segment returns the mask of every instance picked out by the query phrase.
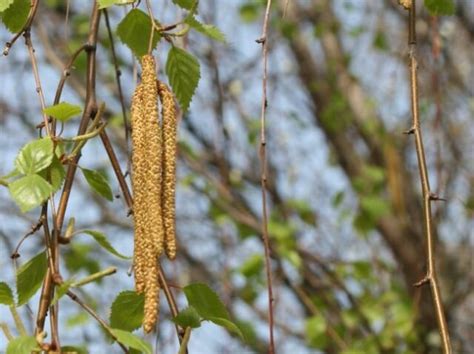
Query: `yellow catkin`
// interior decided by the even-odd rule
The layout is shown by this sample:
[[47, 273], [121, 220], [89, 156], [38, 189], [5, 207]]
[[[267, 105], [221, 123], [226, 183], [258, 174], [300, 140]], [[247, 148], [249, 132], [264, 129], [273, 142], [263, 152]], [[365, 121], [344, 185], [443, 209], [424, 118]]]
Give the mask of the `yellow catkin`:
[[146, 174], [148, 169], [146, 157], [146, 143], [145, 116], [143, 111], [142, 92], [141, 86], [137, 86], [132, 99], [131, 113], [132, 141], [132, 186], [134, 197], [133, 213], [135, 237], [134, 238], [134, 266], [135, 286], [138, 293], [142, 293], [145, 289], [145, 267], [146, 259], [144, 256], [148, 219], [148, 215], [146, 201]]
[[176, 242], [175, 221], [175, 196], [176, 174], [177, 121], [174, 97], [170, 89], [164, 83], [158, 82], [158, 90], [162, 108], [162, 122], [163, 162], [163, 167], [162, 202], [163, 221], [165, 236], [165, 251], [168, 258], [172, 260], [176, 258], [177, 246]]
[[410, 9], [412, 5], [412, 0], [398, 0], [399, 4], [403, 6], [406, 9]]
[[152, 238], [148, 238], [146, 248], [144, 253], [146, 258], [146, 281], [144, 301], [144, 310], [143, 327], [145, 332], [148, 333], [154, 329], [158, 320], [159, 310], [159, 288], [158, 275], [157, 260], [153, 253], [154, 247]]
[[148, 203], [149, 229], [154, 241], [155, 252], [156, 258], [162, 254], [164, 246], [164, 234], [161, 207], [162, 160], [162, 146], [161, 135], [158, 112], [158, 90], [156, 84], [156, 67], [154, 58], [150, 55], [146, 55], [142, 57], [142, 81], [143, 91], [142, 96], [146, 118], [145, 127], [147, 134], [147, 157], [149, 167], [147, 179], [148, 195]]

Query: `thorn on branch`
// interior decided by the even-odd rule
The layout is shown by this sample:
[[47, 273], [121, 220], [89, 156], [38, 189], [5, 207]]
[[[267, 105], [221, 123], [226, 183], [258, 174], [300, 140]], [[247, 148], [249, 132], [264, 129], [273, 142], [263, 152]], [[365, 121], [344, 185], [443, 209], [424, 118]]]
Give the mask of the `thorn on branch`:
[[431, 281], [431, 277], [430, 275], [426, 275], [424, 278], [417, 282], [412, 286], [416, 287], [420, 287], [430, 282]]
[[255, 40], [255, 42], [259, 44], [263, 44], [262, 45], [266, 42], [266, 38], [265, 37], [261, 37]]
[[404, 131], [403, 134], [410, 135], [415, 133], [415, 127], [411, 127], [410, 129]]
[[432, 201], [446, 201], [446, 199], [444, 198], [439, 197], [437, 194], [430, 192], [429, 195], [429, 200]]

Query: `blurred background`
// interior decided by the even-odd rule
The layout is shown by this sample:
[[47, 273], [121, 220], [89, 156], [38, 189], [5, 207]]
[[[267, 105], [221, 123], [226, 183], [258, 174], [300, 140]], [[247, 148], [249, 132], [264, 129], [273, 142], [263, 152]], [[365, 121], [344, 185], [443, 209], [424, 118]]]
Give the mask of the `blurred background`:
[[[279, 353], [440, 353], [440, 343], [429, 287], [412, 287], [425, 273], [425, 251], [419, 177], [413, 136], [403, 134], [411, 125], [407, 47], [407, 12], [393, 0], [274, 0], [269, 27], [269, 83], [267, 125], [269, 220], [275, 300], [276, 347]], [[193, 282], [205, 282], [217, 291], [233, 317], [245, 331], [246, 342], [210, 323], [192, 332], [189, 353], [264, 353], [267, 347], [267, 299], [261, 231], [260, 162], [258, 157], [262, 69], [261, 45], [255, 42], [261, 35], [265, 1], [200, 1], [199, 19], [215, 25], [226, 35], [227, 43], [219, 43], [194, 32], [178, 43], [200, 59], [201, 80], [190, 108], [180, 121], [177, 199], [179, 250], [177, 262], [162, 261], [171, 286], [181, 287]], [[474, 0], [457, 0], [455, 15], [437, 18], [429, 15], [419, 0], [417, 22], [421, 121], [432, 190], [447, 200], [432, 204], [436, 236], [436, 257], [442, 295], [455, 353], [469, 353], [474, 347], [473, 245], [474, 179], [473, 146], [474, 86]], [[21, 38], [0, 62], [0, 176], [11, 171], [17, 151], [37, 133], [35, 126], [42, 121], [40, 107], [27, 50]], [[93, 2], [42, 0], [31, 32], [47, 106], [52, 104], [60, 75], [72, 52], [86, 41]], [[82, 175], [77, 175], [66, 218], [75, 216], [77, 227], [103, 231], [117, 250], [131, 256], [133, 247], [132, 222], [100, 140], [94, 139], [85, 146], [80, 166], [104, 171], [117, 197], [112, 203], [91, 192]], [[120, 291], [133, 288], [133, 278], [126, 274], [132, 264], [109, 255], [89, 239], [79, 235], [61, 251], [63, 277], [81, 277], [112, 265], [120, 269], [115, 275], [81, 288], [80, 295], [106, 319], [112, 302]], [[107, 102], [107, 130], [120, 157], [123, 171], [128, 169], [128, 150], [106, 23], [101, 21], [97, 57], [97, 100]], [[14, 268], [9, 258], [19, 241], [38, 220], [39, 210], [22, 215], [5, 188], [0, 188], [0, 280], [14, 283]], [[111, 346], [98, 325], [75, 304], [65, 297], [60, 304], [60, 334], [66, 344], [85, 345], [90, 353], [119, 352], [118, 345]], [[85, 53], [79, 55], [66, 85], [62, 100], [83, 106], [85, 95]], [[136, 82], [136, 59], [114, 36], [127, 108]], [[159, 335], [146, 337], [157, 344], [160, 353], [176, 353], [178, 346], [168, 307], [163, 299]], [[155, 17], [163, 24], [174, 23], [185, 15], [169, 0], [154, 3]], [[20, 262], [27, 260], [44, 247], [41, 235], [29, 236], [20, 250]], [[33, 330], [38, 296], [19, 310], [29, 329]], [[114, 29], [130, 8], [116, 6], [107, 10]], [[155, 54], [160, 64], [161, 77], [170, 45], [163, 40]], [[74, 136], [79, 119], [66, 124], [64, 136]], [[6, 307], [0, 307], [0, 322], [13, 323]], [[2, 26], [0, 38], [4, 44], [12, 35]], [[181, 309], [187, 304], [182, 294], [174, 288]], [[0, 334], [0, 353], [5, 349], [6, 339]]]

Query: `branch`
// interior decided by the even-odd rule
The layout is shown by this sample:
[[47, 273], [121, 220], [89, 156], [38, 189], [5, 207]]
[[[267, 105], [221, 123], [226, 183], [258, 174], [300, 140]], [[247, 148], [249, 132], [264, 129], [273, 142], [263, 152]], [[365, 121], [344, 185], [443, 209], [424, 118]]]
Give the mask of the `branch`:
[[434, 246], [434, 239], [432, 223], [431, 206], [431, 201], [439, 199], [430, 190], [430, 186], [423, 141], [419, 115], [418, 81], [417, 74], [416, 43], [416, 1], [413, 0], [409, 11], [408, 32], [409, 56], [411, 96], [411, 105], [413, 125], [411, 129], [415, 137], [416, 150], [422, 189], [424, 222], [425, 230], [427, 253], [427, 272], [424, 278], [414, 286], [420, 286], [426, 283], [430, 284], [431, 291], [433, 298], [436, 315], [444, 354], [450, 354], [452, 350], [440, 292], [438, 283], [435, 263]]
[[266, 125], [266, 111], [268, 106], [267, 91], [268, 63], [268, 25], [272, 1], [267, 0], [267, 4], [264, 19], [262, 35], [256, 42], [262, 44], [263, 68], [262, 91], [262, 98], [260, 124], [260, 149], [261, 171], [261, 184], [262, 206], [262, 223], [261, 228], [265, 253], [265, 264], [267, 281], [268, 295], [269, 332], [269, 354], [275, 354], [274, 333], [274, 320], [273, 311], [274, 301], [272, 283], [270, 244], [268, 229], [267, 201], [266, 188], [267, 178], [266, 173], [267, 169], [266, 142], [266, 137], [265, 133]]
[[80, 300], [76, 294], [69, 290], [66, 294], [71, 300], [75, 302], [80, 306], [94, 318], [104, 329], [113, 339], [117, 341], [118, 344], [122, 349], [125, 353], [129, 353], [128, 349], [122, 344], [118, 341], [117, 337], [114, 335], [112, 330], [108, 324], [90, 307], [86, 304]]

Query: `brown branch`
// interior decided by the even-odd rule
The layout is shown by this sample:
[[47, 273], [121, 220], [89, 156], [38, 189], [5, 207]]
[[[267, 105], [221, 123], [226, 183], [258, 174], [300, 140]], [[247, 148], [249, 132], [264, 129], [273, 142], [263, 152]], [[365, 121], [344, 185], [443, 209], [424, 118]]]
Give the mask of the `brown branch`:
[[[44, 325], [46, 314], [54, 293], [54, 284], [58, 279], [58, 275], [56, 271], [58, 268], [58, 242], [62, 227], [69, 197], [80, 154], [74, 158], [74, 162], [69, 165], [57, 213], [52, 212], [57, 216], [53, 220], [54, 222], [52, 236], [51, 252], [54, 258], [54, 265], [48, 269], [43, 285], [39, 305], [36, 323], [35, 333], [40, 335], [44, 330]], [[96, 110], [95, 87], [95, 52], [100, 15], [97, 4], [94, 0], [93, 6], [88, 42], [84, 49], [87, 51], [87, 92], [84, 112], [79, 129], [78, 135], [82, 135], [86, 131], [90, 117], [94, 115]], [[32, 62], [34, 58], [32, 45], [28, 45], [29, 39], [29, 31], [25, 31], [25, 36], [32, 60]], [[56, 304], [51, 314], [54, 319], [52, 319], [52, 325], [57, 324], [57, 312], [58, 308]], [[44, 123], [48, 133], [50, 134], [48, 118], [44, 113]], [[44, 100], [40, 89], [39, 93], [42, 100], [41, 104], [43, 109], [45, 108]], [[36, 83], [38, 88], [39, 75]], [[35, 78], [38, 75], [36, 71]], [[34, 71], [36, 66], [33, 66]]]
[[[98, 29], [99, 25], [100, 13], [96, 2], [94, 0], [91, 19], [89, 35], [85, 50], [87, 54], [87, 73], [86, 94], [85, 107], [78, 131], [78, 135], [83, 135], [86, 131], [90, 118], [94, 116], [97, 109], [95, 85], [96, 73], [96, 50]], [[68, 168], [65, 181], [58, 208], [55, 230], [59, 233], [62, 228], [69, 198], [78, 162], [80, 158], [80, 154], [78, 154]]]
[[40, 79], [38, 69], [35, 53], [31, 40], [31, 35], [30, 28], [27, 28], [24, 32], [25, 43], [27, 47], [31, 63], [36, 85], [36, 91], [38, 94], [42, 111], [43, 120], [46, 130], [48, 136], [51, 135], [51, 132], [48, 120], [48, 117], [43, 111], [46, 107], [45, 101], [42, 88]]
[[423, 205], [424, 223], [426, 240], [427, 272], [424, 278], [414, 285], [419, 286], [429, 282], [433, 298], [437, 321], [444, 354], [450, 354], [452, 350], [440, 292], [438, 283], [435, 262], [433, 226], [432, 228], [431, 202], [437, 198], [430, 190], [428, 171], [427, 168], [419, 116], [418, 82], [417, 71], [416, 46], [416, 30], [415, 26], [416, 20], [416, 1], [414, 0], [409, 10], [409, 21], [408, 30], [409, 36], [408, 40], [409, 48], [409, 56], [411, 96], [411, 105], [413, 125], [411, 129], [415, 137], [416, 150], [422, 189]]
[[266, 111], [268, 106], [267, 91], [268, 63], [268, 25], [272, 0], [267, 0], [267, 4], [263, 24], [262, 35], [256, 42], [262, 44], [263, 68], [262, 91], [262, 98], [260, 124], [261, 124], [260, 141], [261, 178], [262, 210], [262, 232], [265, 254], [265, 264], [267, 281], [268, 295], [269, 334], [269, 354], [275, 354], [274, 333], [274, 320], [273, 312], [274, 300], [272, 284], [272, 279], [270, 247], [270, 243], [268, 229], [267, 200], [266, 189], [267, 177], [266, 134], [265, 136], [266, 122]]

